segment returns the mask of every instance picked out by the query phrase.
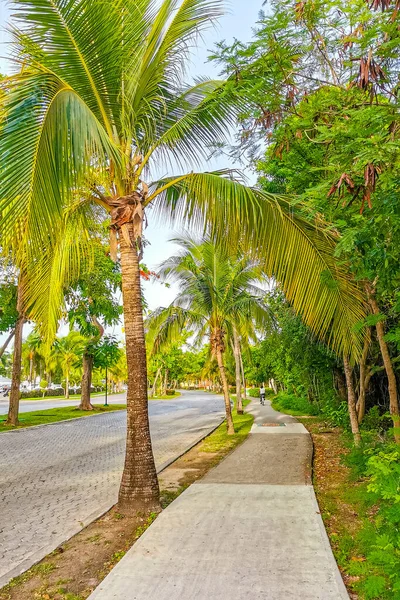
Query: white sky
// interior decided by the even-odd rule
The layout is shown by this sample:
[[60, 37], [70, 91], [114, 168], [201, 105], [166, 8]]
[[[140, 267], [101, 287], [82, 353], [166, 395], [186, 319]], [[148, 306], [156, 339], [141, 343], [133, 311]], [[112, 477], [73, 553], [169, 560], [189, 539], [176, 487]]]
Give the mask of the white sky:
[[[236, 38], [242, 41], [248, 41], [252, 35], [252, 29], [255, 25], [259, 12], [262, 8], [262, 0], [230, 0], [226, 14], [220, 21], [218, 26], [204, 33], [197, 50], [193, 55], [188, 75], [192, 77], [199, 75], [218, 78], [218, 66], [207, 62], [207, 58], [216, 43], [222, 40], [229, 42]], [[168, 242], [169, 238], [175, 236], [177, 232], [166, 227], [150, 224], [145, 233], [150, 244], [146, 249], [143, 262], [151, 269], [155, 269], [157, 265], [169, 256], [174, 253], [174, 246]], [[10, 64], [7, 60], [7, 25], [11, 19], [11, 12], [10, 3], [5, 0], [0, 0], [0, 73], [7, 74], [11, 69]], [[150, 308], [154, 309], [160, 306], [166, 306], [174, 299], [176, 291], [172, 286], [169, 290], [157, 283], [144, 283], [144, 290]], [[234, 168], [235, 165], [229, 164], [221, 157], [212, 161], [205, 161], [202, 167], [204, 171], [219, 168]], [[117, 327], [115, 331], [116, 336], [121, 334], [121, 328]], [[0, 335], [0, 343], [4, 337]]]

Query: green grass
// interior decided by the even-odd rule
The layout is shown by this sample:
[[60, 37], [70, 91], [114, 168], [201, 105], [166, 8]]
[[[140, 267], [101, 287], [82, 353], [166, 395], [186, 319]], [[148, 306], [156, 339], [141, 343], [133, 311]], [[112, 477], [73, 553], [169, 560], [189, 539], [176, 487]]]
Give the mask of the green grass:
[[150, 397], [149, 395], [149, 400], [171, 400], [180, 396], [181, 396], [181, 392], [177, 392], [173, 395], [165, 395]]
[[108, 412], [126, 409], [126, 405], [112, 405], [105, 407], [101, 405], [93, 405], [96, 409], [92, 411], [81, 411], [76, 408], [78, 407], [64, 407], [24, 413], [21, 413], [19, 419], [20, 424], [16, 427], [5, 425], [6, 415], [0, 421], [0, 432], [8, 431], [44, 424], [54, 423], [65, 420], [68, 420], [81, 417], [87, 417]]
[[[81, 394], [70, 394], [69, 398], [67, 399], [64, 395], [60, 396], [30, 397], [20, 399], [20, 402], [30, 401], [55, 400], [59, 399], [64, 400], [81, 399]], [[105, 391], [99, 392], [91, 393], [91, 397], [105, 396]], [[122, 394], [126, 392], [116, 392], [110, 393], [109, 391], [108, 396]]]
[[303, 416], [307, 415], [314, 416], [318, 415], [318, 406], [312, 404], [305, 398], [296, 396], [288, 393], [281, 392], [272, 399], [272, 407], [273, 409], [286, 414], [294, 416]]
[[[242, 415], [238, 415], [235, 407], [232, 412], [235, 430], [235, 434], [231, 436], [228, 436], [225, 422], [221, 424], [218, 428], [203, 441], [201, 447], [201, 451], [215, 453], [223, 449], [229, 451], [233, 449], [242, 442], [244, 441], [249, 433], [254, 421], [254, 417], [250, 413], [245, 413]], [[242, 402], [245, 408], [251, 401], [247, 399]]]

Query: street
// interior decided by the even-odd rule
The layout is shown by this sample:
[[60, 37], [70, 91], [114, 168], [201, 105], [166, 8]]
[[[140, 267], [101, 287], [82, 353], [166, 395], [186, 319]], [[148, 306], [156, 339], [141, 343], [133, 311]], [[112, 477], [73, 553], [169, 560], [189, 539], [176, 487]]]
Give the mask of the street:
[[[51, 398], [49, 398], [42, 400], [20, 400], [20, 413], [72, 406], [78, 406], [80, 402], [78, 398], [73, 398], [68, 400]], [[126, 396], [125, 392], [120, 394], [108, 395], [108, 404], [125, 404], [126, 400]], [[0, 415], [5, 415], [8, 413], [9, 403], [9, 397], [0, 396]], [[92, 403], [102, 405], [105, 401], [105, 396], [92, 396]]]
[[[116, 503], [123, 464], [126, 426], [124, 410], [113, 413], [0, 434], [0, 587], [50, 552]], [[181, 397], [170, 401], [151, 401], [149, 405], [150, 423], [155, 457], [158, 470], [177, 457], [221, 422], [224, 416], [223, 397], [199, 392], [183, 392]], [[35, 401], [31, 403], [43, 409], [43, 403]]]

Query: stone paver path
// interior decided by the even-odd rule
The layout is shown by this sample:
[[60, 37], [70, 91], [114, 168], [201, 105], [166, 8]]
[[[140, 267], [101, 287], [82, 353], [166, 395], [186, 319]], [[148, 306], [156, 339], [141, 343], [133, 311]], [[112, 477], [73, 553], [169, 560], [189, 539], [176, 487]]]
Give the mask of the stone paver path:
[[[123, 464], [126, 430], [124, 410], [113, 413], [85, 418], [66, 422], [0, 434], [0, 587], [25, 570], [112, 506], [116, 501]], [[150, 423], [156, 461], [159, 470], [219, 424], [224, 416], [222, 397], [192, 392], [184, 392], [181, 398], [170, 401], [153, 401], [149, 403]]]
[[93, 593], [88, 600], [348, 600], [348, 596], [333, 556], [310, 481], [312, 446], [310, 436], [304, 427], [291, 418], [273, 411], [268, 402], [264, 408], [253, 402], [252, 409], [257, 418], [248, 439], [200, 481], [194, 484], [166, 509]]

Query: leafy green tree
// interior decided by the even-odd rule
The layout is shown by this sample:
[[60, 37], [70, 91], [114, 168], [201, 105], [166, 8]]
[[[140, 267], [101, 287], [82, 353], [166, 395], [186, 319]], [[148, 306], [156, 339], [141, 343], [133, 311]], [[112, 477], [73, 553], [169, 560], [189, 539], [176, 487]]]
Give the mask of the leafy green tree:
[[82, 354], [85, 346], [85, 339], [78, 331], [71, 331], [68, 335], [57, 340], [54, 345], [55, 351], [60, 363], [63, 373], [65, 385], [65, 398], [69, 399], [69, 391], [71, 375], [74, 369], [81, 361]]
[[[335, 239], [293, 214], [284, 199], [280, 202], [257, 189], [249, 189], [232, 179], [231, 173], [193, 173], [192, 166], [207, 156], [210, 145], [224, 140], [245, 102], [223, 81], [198, 80], [191, 88], [183, 84], [188, 50], [201, 31], [220, 15], [224, 4], [219, 0], [130, 0], [107, 2], [100, 0], [15, 0], [12, 52], [25, 69], [4, 81], [3, 123], [0, 134], [0, 204], [2, 240], [10, 244], [17, 231], [32, 266], [44, 252], [51, 256], [53, 245], [59, 244], [61, 219], [69, 220], [77, 205], [95, 205], [105, 219], [111, 216], [111, 256], [120, 254], [128, 373], [128, 418], [127, 453], [119, 498], [123, 510], [159, 507], [159, 492], [148, 423], [146, 359], [141, 298], [139, 264], [143, 253], [142, 234], [145, 213], [148, 208], [186, 224], [212, 222], [222, 238], [230, 226], [230, 240], [242, 236], [255, 251], [265, 247], [265, 271], [278, 277], [295, 307], [321, 337], [332, 331], [331, 342], [349, 352], [361, 353], [362, 335], [353, 332], [353, 325], [364, 313], [361, 292], [351, 283], [346, 268], [338, 268], [333, 258]], [[150, 172], [172, 162], [189, 168], [189, 172], [157, 180]], [[48, 320], [36, 317], [41, 306], [35, 303], [35, 321], [53, 321], [59, 302], [46, 301]], [[69, 270], [77, 268], [78, 256], [71, 253], [62, 266]], [[327, 272], [331, 285], [320, 275]], [[38, 285], [33, 292], [42, 295]]]

